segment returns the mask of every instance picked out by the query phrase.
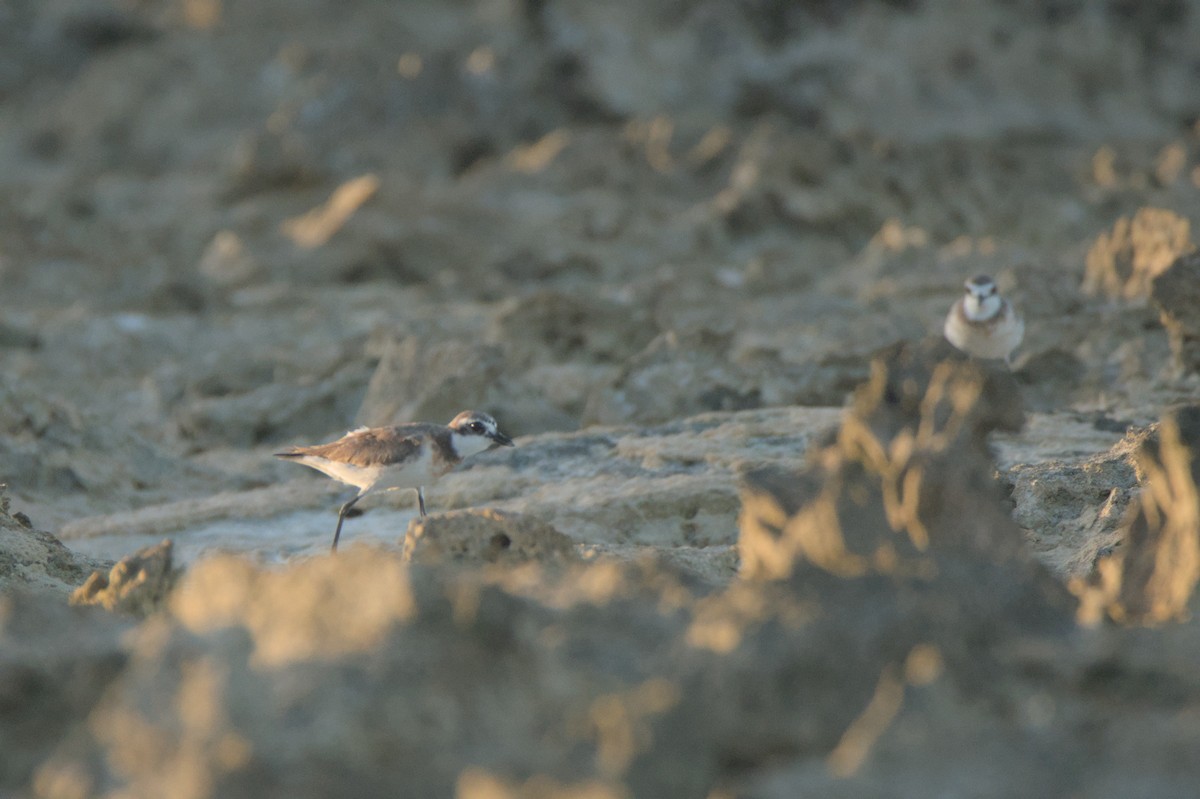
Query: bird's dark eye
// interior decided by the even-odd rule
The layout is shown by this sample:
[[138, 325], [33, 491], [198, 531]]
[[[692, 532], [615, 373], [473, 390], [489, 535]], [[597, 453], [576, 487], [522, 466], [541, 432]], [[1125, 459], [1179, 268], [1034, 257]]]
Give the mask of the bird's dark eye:
[[469, 428], [472, 432], [477, 433], [485, 433], [485, 426], [480, 422], [476, 421], [469, 424]]

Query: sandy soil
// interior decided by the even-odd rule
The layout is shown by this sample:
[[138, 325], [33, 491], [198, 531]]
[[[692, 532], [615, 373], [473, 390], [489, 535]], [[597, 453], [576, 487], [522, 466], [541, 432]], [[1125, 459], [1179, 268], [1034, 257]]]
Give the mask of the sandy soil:
[[[0, 542], [1, 790], [29, 796], [452, 795], [471, 797], [1058, 795], [1194, 796], [1200, 688], [1192, 671], [1199, 627], [1187, 618], [1200, 530], [1188, 522], [1190, 421], [1152, 427], [1172, 406], [1197, 399], [1200, 322], [1185, 301], [1200, 194], [1200, 10], [1187, 2], [814, 1], [736, 3], [426, 2], [11, 0], [0, 8], [0, 475], [7, 488]], [[924, 415], [888, 416], [859, 398], [855, 417], [881, 443], [916, 447], [915, 474], [946, 476], [916, 514], [946, 539], [932, 544], [939, 576], [872, 566], [842, 574], [792, 519], [833, 507], [852, 549], [899, 525], [888, 495], [889, 467], [863, 460], [871, 515], [852, 515], [829, 490], [859, 480], [854, 421], [838, 427], [848, 395], [872, 376], [872, 357], [893, 342], [935, 336], [967, 276], [991, 273], [1028, 322], [1010, 384], [970, 376], [990, 392], [1020, 389], [1019, 430], [988, 417], [952, 457], [905, 437]], [[447, 419], [466, 406], [489, 410], [521, 446], [485, 455], [429, 492], [439, 512], [487, 506], [501, 515], [411, 528], [412, 497], [372, 498], [343, 534], [355, 546], [340, 560], [323, 557], [340, 494], [271, 454], [286, 445], [324, 440], [358, 424]], [[746, 540], [760, 521], [798, 536], [784, 558]], [[65, 597], [95, 569], [108, 576], [86, 594], [109, 611], [68, 608]], [[114, 561], [169, 536], [174, 546], [108, 572]], [[747, 551], [788, 563], [784, 572], [747, 573]], [[964, 510], [946, 485], [1000, 513]], [[1155, 552], [1179, 569], [1168, 579], [1149, 565]]]

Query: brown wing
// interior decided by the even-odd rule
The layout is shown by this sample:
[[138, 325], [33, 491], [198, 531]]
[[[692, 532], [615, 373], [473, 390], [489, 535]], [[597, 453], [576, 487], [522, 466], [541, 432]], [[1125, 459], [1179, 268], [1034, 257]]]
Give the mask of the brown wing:
[[425, 425], [414, 424], [391, 427], [362, 429], [350, 432], [338, 440], [329, 443], [307, 447], [297, 447], [285, 453], [278, 453], [282, 457], [314, 456], [337, 462], [347, 463], [362, 467], [389, 464], [405, 460], [416, 455], [422, 446], [420, 434], [428, 432]]

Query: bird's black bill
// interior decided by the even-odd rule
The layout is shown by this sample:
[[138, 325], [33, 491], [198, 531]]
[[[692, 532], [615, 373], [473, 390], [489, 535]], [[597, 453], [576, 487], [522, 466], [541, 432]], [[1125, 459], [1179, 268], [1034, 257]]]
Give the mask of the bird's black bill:
[[489, 437], [497, 444], [504, 446], [512, 447], [516, 446], [510, 437], [498, 431]]

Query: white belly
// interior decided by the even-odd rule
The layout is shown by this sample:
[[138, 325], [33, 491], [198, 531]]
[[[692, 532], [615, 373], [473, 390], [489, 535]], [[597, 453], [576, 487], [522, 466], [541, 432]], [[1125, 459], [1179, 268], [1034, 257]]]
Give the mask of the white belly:
[[1023, 320], [1014, 316], [1004, 320], [998, 324], [990, 326], [970, 325], [953, 313], [947, 317], [944, 327], [944, 334], [948, 341], [960, 350], [978, 358], [993, 359], [1007, 359], [1022, 341], [1024, 330]]
[[297, 459], [300, 463], [323, 473], [343, 483], [357, 487], [361, 492], [420, 487], [430, 485], [437, 480], [429, 450], [426, 446], [421, 450], [418, 458], [402, 464], [378, 465], [364, 467], [314, 456], [307, 456]]

